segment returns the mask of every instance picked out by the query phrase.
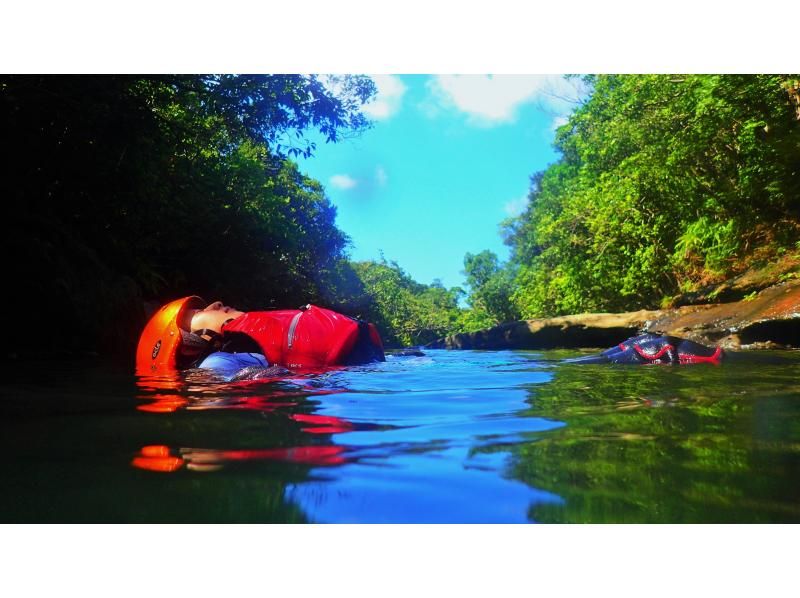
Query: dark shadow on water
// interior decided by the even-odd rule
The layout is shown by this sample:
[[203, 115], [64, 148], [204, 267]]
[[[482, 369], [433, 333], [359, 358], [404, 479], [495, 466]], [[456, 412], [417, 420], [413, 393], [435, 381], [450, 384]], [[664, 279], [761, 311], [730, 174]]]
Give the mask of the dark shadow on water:
[[261, 381], [233, 384], [190, 376], [135, 380], [127, 368], [117, 369], [115, 365], [93, 360], [87, 362], [25, 363], [8, 372], [0, 389], [0, 449], [3, 455], [2, 474], [5, 487], [12, 491], [0, 494], [0, 521], [11, 522], [304, 522], [308, 519], [299, 507], [285, 500], [286, 486], [307, 480], [313, 468], [335, 466], [350, 460], [343, 448], [330, 443], [332, 433], [354, 428], [346, 421], [314, 415], [313, 397], [342, 390], [311, 379]]

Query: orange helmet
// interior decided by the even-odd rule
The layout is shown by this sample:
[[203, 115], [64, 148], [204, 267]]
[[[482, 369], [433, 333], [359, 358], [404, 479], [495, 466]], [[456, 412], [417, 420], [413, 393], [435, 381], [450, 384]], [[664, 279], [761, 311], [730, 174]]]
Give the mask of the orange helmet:
[[136, 370], [139, 375], [153, 374], [176, 369], [176, 360], [178, 351], [181, 346], [184, 332], [178, 324], [188, 309], [203, 309], [206, 305], [205, 301], [197, 296], [189, 296], [171, 302], [160, 308], [152, 317], [145, 327], [139, 339], [136, 355]]

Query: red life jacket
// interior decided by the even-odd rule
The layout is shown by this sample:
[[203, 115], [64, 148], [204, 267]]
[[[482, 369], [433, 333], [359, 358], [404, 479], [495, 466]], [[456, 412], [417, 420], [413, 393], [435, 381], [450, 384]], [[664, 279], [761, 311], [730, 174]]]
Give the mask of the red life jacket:
[[381, 338], [375, 326], [321, 307], [309, 305], [302, 309], [249, 312], [223, 325], [223, 333], [236, 332], [246, 334], [258, 344], [269, 362], [289, 368], [312, 368], [361, 363], [385, 360]]

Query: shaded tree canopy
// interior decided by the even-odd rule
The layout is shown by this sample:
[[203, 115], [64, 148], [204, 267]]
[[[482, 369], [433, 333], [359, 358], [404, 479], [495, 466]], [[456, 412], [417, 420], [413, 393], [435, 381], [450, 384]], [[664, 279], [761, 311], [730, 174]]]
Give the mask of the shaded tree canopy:
[[[14, 324], [21, 350], [90, 347], [129, 349], [143, 323], [142, 298], [158, 301], [188, 293], [224, 297], [245, 307], [298, 304], [318, 299], [344, 260], [347, 238], [335, 225], [335, 211], [318, 183], [302, 175], [287, 158], [292, 155], [310, 155], [315, 147], [306, 134], [316, 128], [330, 142], [370, 126], [358, 108], [376, 92], [368, 77], [350, 76], [327, 82], [311, 75], [185, 75], [177, 76], [5, 76], [0, 79], [0, 105], [10, 173], [5, 216], [9, 231], [2, 241], [8, 271], [33, 311], [47, 314], [47, 322]], [[47, 328], [47, 334], [34, 334], [37, 326]]]

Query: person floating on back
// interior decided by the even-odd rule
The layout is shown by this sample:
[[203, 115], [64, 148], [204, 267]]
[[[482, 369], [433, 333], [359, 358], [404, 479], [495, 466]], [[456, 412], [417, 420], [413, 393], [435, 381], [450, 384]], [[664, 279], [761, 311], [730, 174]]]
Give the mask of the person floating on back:
[[206, 368], [228, 374], [250, 367], [263, 368], [274, 366], [303, 370], [385, 361], [382, 341], [375, 325], [317, 306], [307, 304], [302, 309], [243, 312], [217, 301], [208, 304], [198, 296], [190, 296], [167, 303], [152, 316], [139, 339], [136, 356], [136, 370], [138, 375], [152, 375], [195, 367]]

